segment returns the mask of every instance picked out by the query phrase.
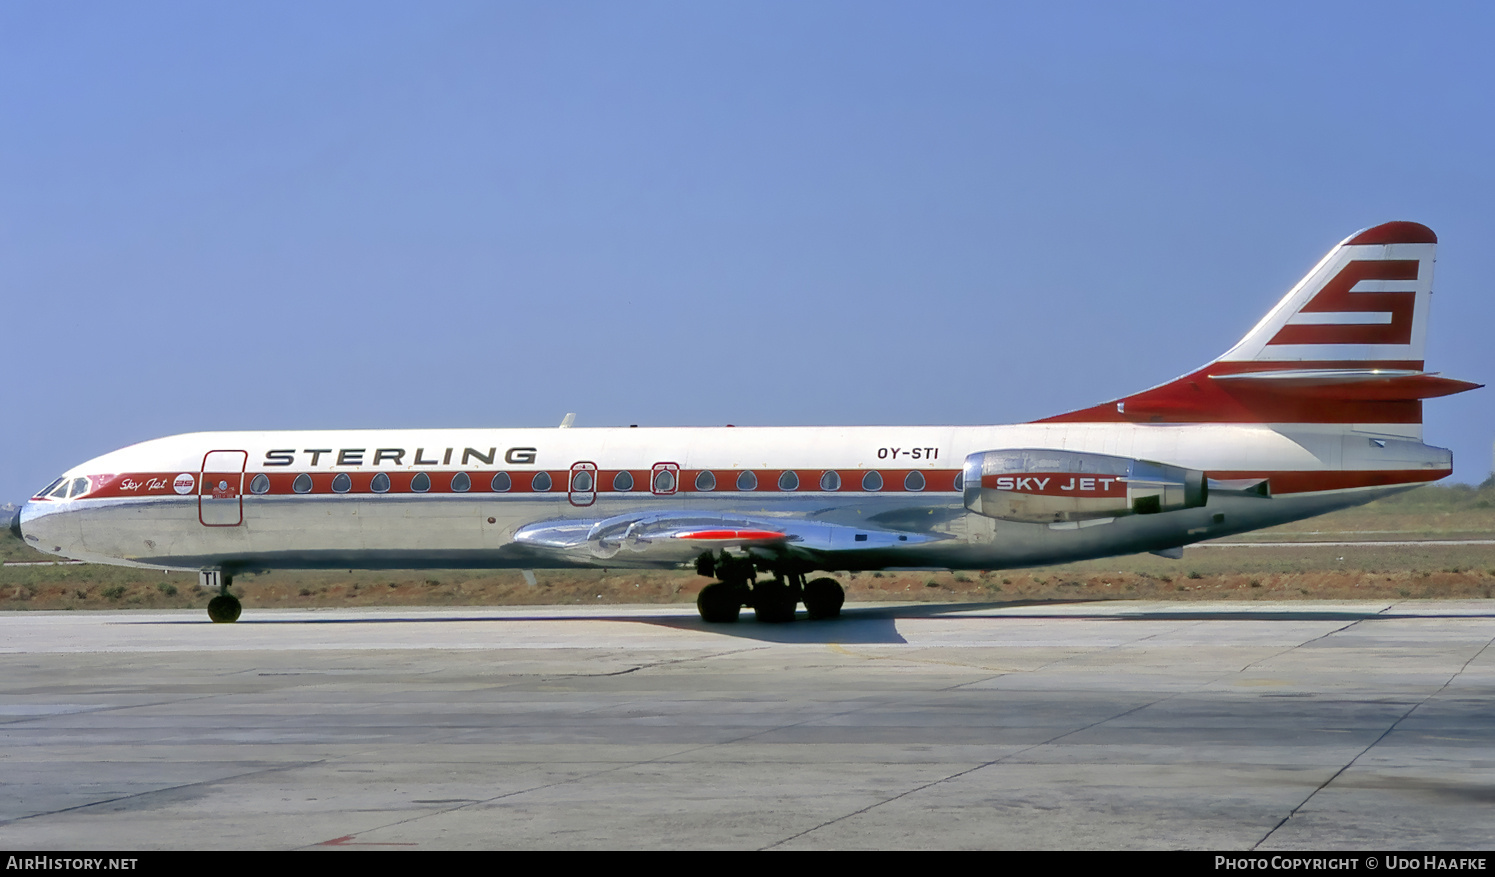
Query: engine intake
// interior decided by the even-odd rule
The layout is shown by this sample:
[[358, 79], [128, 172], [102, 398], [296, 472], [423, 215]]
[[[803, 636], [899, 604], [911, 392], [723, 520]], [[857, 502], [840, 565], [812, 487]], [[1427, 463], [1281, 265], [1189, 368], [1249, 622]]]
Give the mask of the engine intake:
[[1013, 521], [1047, 523], [1089, 520], [1139, 514], [1153, 514], [1205, 506], [1208, 490], [1204, 472], [1149, 461], [1100, 454], [1040, 449], [989, 450], [967, 456], [963, 471], [965, 507], [984, 516]]

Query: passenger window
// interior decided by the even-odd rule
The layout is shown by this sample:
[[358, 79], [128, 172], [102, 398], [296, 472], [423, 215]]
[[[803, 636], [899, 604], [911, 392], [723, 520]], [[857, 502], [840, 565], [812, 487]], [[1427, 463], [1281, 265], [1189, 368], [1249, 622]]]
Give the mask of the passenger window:
[[668, 470], [659, 470], [655, 475], [653, 483], [653, 490], [657, 493], [668, 493], [674, 490], [675, 484], [674, 475]]
[[824, 472], [820, 480], [820, 489], [823, 491], [838, 491], [841, 485], [841, 480], [839, 475], [835, 470]]
[[956, 491], [963, 491], [963, 471], [957, 473], [954, 479], [953, 488]]
[[512, 482], [511, 478], [507, 472], [498, 472], [493, 477], [491, 481], [490, 487], [493, 492], [506, 492], [512, 489]]
[[695, 489], [702, 492], [715, 490], [716, 485], [716, 481], [713, 473], [709, 470], [703, 470], [697, 474], [695, 481]]
[[451, 482], [451, 490], [454, 492], [467, 492], [471, 486], [471, 480], [467, 473], [463, 472], [459, 472], [454, 475]]
[[382, 494], [389, 491], [391, 484], [388, 474], [381, 472], [375, 475], [371, 481], [370, 488], [374, 493]]
[[908, 491], [921, 491], [925, 489], [926, 482], [924, 475], [918, 471], [910, 471], [906, 477], [904, 487]]
[[298, 494], [304, 494], [308, 493], [312, 490], [313, 484], [311, 476], [306, 473], [301, 473], [294, 479], [292, 487], [293, 491]]
[[415, 475], [412, 479], [410, 488], [412, 492], [419, 493], [423, 493], [429, 491], [431, 484], [430, 476], [427, 473], [421, 472]]
[[883, 486], [883, 479], [879, 472], [874, 470], [867, 472], [862, 480], [862, 489], [868, 491], [880, 491]]
[[758, 485], [756, 475], [751, 471], [744, 471], [737, 477], [736, 486], [738, 490], [745, 491], [755, 490]]
[[797, 474], [791, 470], [786, 470], [780, 476], [778, 480], [778, 486], [781, 491], [793, 491], [798, 489], [799, 485], [799, 480]]
[[613, 489], [616, 491], [631, 491], [634, 486], [634, 479], [630, 472], [625, 470], [617, 473], [614, 478], [613, 483]]
[[538, 492], [545, 492], [551, 490], [552, 486], [552, 480], [548, 472], [540, 471], [535, 474], [531, 486], [533, 491]]
[[347, 493], [351, 488], [351, 479], [348, 473], [345, 472], [336, 474], [332, 482], [332, 490], [337, 494]]
[[253, 494], [258, 495], [263, 495], [269, 492], [270, 486], [270, 481], [268, 477], [265, 473], [260, 473], [255, 475], [250, 484], [250, 489]]
[[593, 480], [591, 472], [584, 470], [573, 472], [571, 490], [574, 492], [584, 493], [593, 491]]

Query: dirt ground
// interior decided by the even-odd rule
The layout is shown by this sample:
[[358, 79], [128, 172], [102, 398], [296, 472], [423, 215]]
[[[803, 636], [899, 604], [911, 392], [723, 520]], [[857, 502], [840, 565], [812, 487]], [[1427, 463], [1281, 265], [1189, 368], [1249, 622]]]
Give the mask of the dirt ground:
[[[1452, 566], [1436, 569], [1314, 569], [1309, 565], [1289, 571], [1204, 572], [1189, 568], [1187, 556], [1170, 573], [1132, 568], [1114, 559], [1106, 570], [1078, 570], [1076, 565], [1035, 570], [946, 573], [920, 572], [835, 574], [851, 601], [976, 601], [1105, 599], [1242, 600], [1321, 599], [1489, 598], [1495, 595], [1495, 550], [1491, 550], [1481, 567]], [[518, 572], [358, 573], [271, 573], [241, 577], [232, 588], [248, 606], [281, 607], [546, 605], [592, 603], [689, 603], [709, 580], [685, 572], [591, 571], [537, 571], [537, 586], [529, 586]], [[197, 588], [195, 576], [176, 573], [119, 579], [85, 566], [59, 567], [60, 575], [40, 581], [0, 583], [0, 610], [32, 610], [202, 607], [212, 594]]]

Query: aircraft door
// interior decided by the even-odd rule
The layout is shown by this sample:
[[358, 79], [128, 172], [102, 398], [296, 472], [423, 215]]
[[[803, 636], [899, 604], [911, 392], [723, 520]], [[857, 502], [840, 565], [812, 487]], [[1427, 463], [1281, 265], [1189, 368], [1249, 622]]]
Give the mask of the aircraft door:
[[202, 525], [219, 527], [236, 526], [242, 524], [242, 495], [244, 472], [247, 462], [247, 452], [240, 450], [216, 450], [205, 453], [199, 484], [199, 518]]
[[572, 505], [581, 507], [590, 506], [595, 501], [596, 495], [597, 465], [591, 462], [577, 462], [571, 466], [569, 480], [569, 500]]
[[674, 495], [678, 489], [679, 465], [672, 462], [654, 463], [651, 472], [650, 491], [656, 495]]

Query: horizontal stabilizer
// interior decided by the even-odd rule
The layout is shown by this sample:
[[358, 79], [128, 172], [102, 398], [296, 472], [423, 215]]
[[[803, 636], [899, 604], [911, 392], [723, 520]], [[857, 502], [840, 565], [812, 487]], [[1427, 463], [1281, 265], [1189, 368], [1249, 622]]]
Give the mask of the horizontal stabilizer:
[[1436, 373], [1406, 370], [1356, 369], [1309, 369], [1305, 370], [1283, 370], [1211, 375], [1211, 380], [1223, 383], [1227, 390], [1239, 398], [1255, 394], [1312, 399], [1407, 401], [1441, 397], [1479, 388], [1483, 385], [1443, 377]]

